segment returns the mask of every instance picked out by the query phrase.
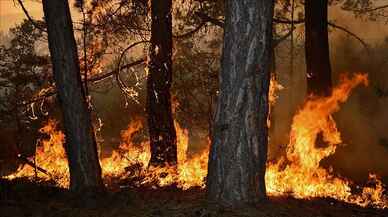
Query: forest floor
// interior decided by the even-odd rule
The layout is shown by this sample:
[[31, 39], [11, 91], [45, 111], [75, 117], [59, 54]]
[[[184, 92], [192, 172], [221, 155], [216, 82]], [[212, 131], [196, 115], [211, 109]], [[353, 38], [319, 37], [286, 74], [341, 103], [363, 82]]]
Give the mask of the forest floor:
[[372, 217], [376, 216], [383, 217], [388, 217], [388, 209], [382, 210], [370, 208], [363, 208], [329, 199], [300, 200], [289, 197], [280, 197], [272, 198], [268, 201], [254, 206], [249, 206], [236, 209], [223, 208], [210, 203], [205, 200], [205, 194], [204, 190], [198, 189], [183, 191], [173, 187], [158, 189], [134, 188], [130, 188], [107, 192], [91, 196], [79, 195], [74, 195], [63, 189], [36, 184], [25, 180], [17, 180], [9, 181], [0, 179], [0, 217], [216, 217], [220, 216], [231, 217]]

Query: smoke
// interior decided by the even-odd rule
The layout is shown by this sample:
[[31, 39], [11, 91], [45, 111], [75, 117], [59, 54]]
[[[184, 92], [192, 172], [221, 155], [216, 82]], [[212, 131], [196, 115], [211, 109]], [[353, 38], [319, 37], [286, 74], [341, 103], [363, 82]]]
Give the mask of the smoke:
[[[369, 173], [375, 173], [383, 177], [384, 183], [388, 182], [388, 166], [387, 162], [388, 152], [388, 133], [387, 128], [388, 122], [388, 74], [386, 70], [388, 66], [388, 40], [376, 40], [370, 43], [369, 52], [359, 45], [357, 41], [347, 36], [336, 35], [331, 42], [331, 60], [334, 84], [338, 83], [340, 73], [367, 73], [369, 77], [369, 87], [357, 87], [352, 93], [348, 101], [341, 105], [341, 109], [334, 116], [341, 134], [344, 145], [338, 148], [336, 153], [323, 162], [323, 166], [328, 167], [333, 166], [334, 172], [358, 182], [366, 182]], [[292, 117], [304, 101], [306, 89], [303, 41], [296, 43], [294, 74], [290, 79], [290, 70], [289, 59], [285, 58], [289, 53], [289, 42], [283, 43], [277, 50], [278, 63], [276, 71], [279, 81], [285, 88], [279, 94], [279, 98], [273, 111], [270, 146], [270, 159], [274, 159], [283, 154], [288, 140]]]
[[368, 172], [375, 172], [384, 177], [388, 178], [388, 165], [386, 161], [388, 154], [388, 146], [384, 144], [388, 137], [387, 129], [388, 123], [388, 110], [386, 109], [388, 105], [388, 75], [386, 69], [388, 65], [388, 41], [377, 41], [373, 44], [371, 44], [369, 52], [356, 46], [355, 42], [346, 37], [342, 37], [336, 41], [335, 50], [332, 57], [333, 67], [333, 71], [338, 73], [343, 72], [364, 72], [369, 74], [370, 85], [366, 88], [360, 88], [355, 91], [350, 99], [343, 106], [336, 116], [338, 126], [342, 133], [344, 140], [348, 145], [340, 149], [334, 158], [334, 165], [345, 172], [353, 178], [359, 180], [366, 176]]
[[[355, 33], [370, 45], [368, 52], [353, 38], [338, 30], [333, 30], [330, 34], [330, 43], [331, 59], [334, 83], [337, 83], [340, 74], [363, 72], [369, 75], [370, 83], [369, 87], [360, 87], [354, 90], [347, 102], [342, 105], [340, 110], [334, 117], [341, 132], [343, 141], [346, 145], [339, 147], [336, 153], [324, 162], [325, 166], [333, 166], [335, 172], [352, 179], [361, 182], [366, 180], [369, 172], [374, 172], [385, 178], [384, 182], [388, 184], [388, 71], [388, 39], [384, 39], [388, 34], [385, 22], [356, 20], [351, 13], [343, 13], [337, 6], [330, 9], [330, 20], [331, 20]], [[276, 48], [276, 67], [275, 71], [278, 80], [285, 88], [278, 93], [279, 97], [273, 109], [272, 122], [270, 132], [270, 160], [283, 155], [288, 141], [292, 118], [304, 102], [306, 90], [306, 83], [303, 38], [303, 32], [299, 30], [295, 44], [293, 75], [290, 71], [290, 41], [285, 41]], [[199, 84], [206, 87], [195, 92], [188, 84], [195, 83], [193, 78], [200, 77], [208, 79], [209, 72], [218, 71], [218, 61], [207, 63], [208, 58], [205, 54], [188, 56], [182, 54], [182, 50], [188, 53], [193, 51], [195, 47], [205, 48], [219, 47], [222, 40], [222, 34], [209, 34], [205, 32], [203, 40], [218, 38], [210, 43], [198, 46], [198, 37], [192, 41], [193, 47], [185, 46], [180, 51], [176, 45], [177, 53], [183, 56], [174, 67], [176, 71], [174, 93], [182, 107], [178, 116], [179, 121], [184, 127], [189, 129], [190, 147], [194, 152], [207, 145], [208, 128], [208, 116], [200, 112], [201, 103], [198, 108], [191, 106], [197, 102], [185, 96], [182, 86], [188, 88], [198, 96], [202, 92], [207, 93], [209, 85]], [[140, 104], [131, 101], [127, 102], [113, 83], [104, 85], [113, 87], [105, 91], [93, 93], [93, 98], [95, 105], [95, 115], [103, 121], [102, 133], [104, 149], [114, 149], [120, 144], [120, 133], [134, 118], [145, 115], [144, 107], [145, 101], [145, 89], [139, 90], [140, 96]], [[25, 17], [18, 8], [8, 6], [11, 14], [1, 14], [0, 20], [9, 22], [1, 22], [1, 30], [7, 29], [16, 22], [20, 21]], [[38, 18], [42, 17], [40, 6], [33, 3], [29, 6], [32, 17]], [[215, 85], [218, 78], [216, 75], [210, 78]], [[135, 70], [141, 74], [144, 69], [140, 67]], [[200, 97], [200, 102], [208, 100]], [[185, 82], [180, 80], [186, 75]], [[175, 84], [181, 82], [180, 86]], [[203, 124], [199, 126], [198, 122]]]
[[[383, 178], [384, 183], [388, 183], [388, 72], [388, 30], [386, 20], [383, 16], [381, 20], [358, 19], [350, 12], [345, 12], [338, 6], [329, 8], [329, 20], [351, 31], [369, 45], [368, 50], [358, 41], [343, 31], [336, 29], [330, 29], [330, 47], [333, 82], [337, 85], [340, 74], [345, 73], [368, 73], [370, 83], [369, 87], [359, 87], [354, 90], [348, 100], [334, 116], [343, 139], [344, 145], [338, 148], [336, 153], [323, 162], [325, 167], [333, 166], [334, 172], [358, 182], [366, 182], [369, 173], [376, 173]], [[303, 27], [297, 32], [294, 47], [294, 66], [292, 71], [290, 67], [290, 41], [284, 41], [276, 50], [276, 74], [279, 81], [285, 88], [279, 92], [279, 97], [273, 111], [270, 133], [270, 159], [276, 159], [280, 155], [284, 155], [285, 148], [288, 143], [290, 128], [293, 116], [302, 105], [304, 101], [306, 92], [306, 78], [305, 73]], [[293, 71], [293, 76], [289, 73]]]
[[[384, 96], [388, 89], [388, 74], [385, 70], [388, 66], [388, 43], [374, 29], [370, 34], [351, 24], [360, 22], [349, 15], [345, 16], [338, 13], [334, 18], [338, 18], [338, 24], [346, 23], [348, 28], [358, 34], [370, 45], [368, 53], [360, 43], [343, 32], [336, 30], [330, 33], [330, 45], [333, 82], [337, 85], [339, 76], [343, 73], [354, 73], [363, 72], [369, 75], [370, 85], [366, 87], [358, 87], [352, 93], [348, 101], [342, 105], [340, 111], [334, 115], [344, 143], [335, 154], [323, 162], [325, 167], [333, 166], [334, 172], [358, 182], [366, 182], [369, 173], [373, 172], [385, 178], [384, 182], [388, 184], [388, 165], [386, 161], [388, 154], [388, 135], [387, 131], [388, 121], [388, 97]], [[270, 132], [270, 146], [269, 159], [273, 160], [285, 153], [285, 148], [288, 143], [292, 118], [296, 112], [303, 104], [306, 94], [306, 82], [303, 37], [303, 32], [298, 32], [295, 43], [293, 74], [290, 74], [290, 41], [285, 41], [276, 48], [276, 67], [275, 72], [278, 80], [285, 88], [278, 93], [279, 97], [274, 107]], [[186, 96], [183, 86], [194, 85], [198, 76], [203, 73], [206, 79], [210, 67], [200, 58], [209, 59], [206, 55], [187, 55], [195, 48], [191, 47], [179, 50], [177, 45], [177, 52], [182, 58], [175, 57], [175, 78], [173, 91], [179, 102], [178, 116], [178, 122], [189, 130], [189, 150], [196, 152], [207, 145], [208, 125], [207, 126], [208, 116], [200, 111], [195, 100]], [[121, 105], [123, 101], [118, 90], [113, 94], [109, 94], [104, 97], [96, 96], [96, 107], [104, 122], [103, 133], [105, 147], [114, 145], [119, 141], [108, 142], [114, 138], [119, 138], [119, 133], [130, 122], [131, 117], [144, 115], [144, 92], [141, 96], [140, 105], [129, 102], [128, 106]], [[370, 30], [377, 23], [369, 22], [362, 27]], [[212, 83], [216, 82], [218, 76], [212, 76]], [[186, 75], [188, 82], [182, 80], [182, 75]], [[205, 36], [212, 39], [213, 34]], [[197, 97], [201, 90], [195, 91]], [[217, 38], [221, 39], [221, 34], [217, 34]], [[221, 40], [215, 44], [220, 46]], [[209, 49], [210, 46], [201, 46]], [[219, 64], [218, 60], [213, 64]], [[193, 44], [199, 43], [194, 40]], [[206, 123], [201, 125], [197, 123]]]

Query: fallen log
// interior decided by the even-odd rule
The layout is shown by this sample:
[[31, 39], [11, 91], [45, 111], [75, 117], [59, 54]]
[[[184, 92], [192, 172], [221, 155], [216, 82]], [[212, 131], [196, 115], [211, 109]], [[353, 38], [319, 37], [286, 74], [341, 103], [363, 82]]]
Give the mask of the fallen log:
[[32, 167], [38, 171], [52, 178], [52, 175], [46, 170], [40, 167], [26, 157], [20, 154], [17, 155], [17, 156], [19, 160], [20, 160], [24, 163]]

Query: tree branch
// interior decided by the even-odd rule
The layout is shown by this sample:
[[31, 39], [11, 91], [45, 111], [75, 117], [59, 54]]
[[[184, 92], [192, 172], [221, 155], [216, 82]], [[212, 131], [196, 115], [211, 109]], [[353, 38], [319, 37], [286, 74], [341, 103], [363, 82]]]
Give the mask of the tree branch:
[[207, 23], [208, 22], [213, 24], [219, 27], [224, 28], [224, 21], [222, 20], [218, 20], [220, 19], [213, 18], [204, 13], [200, 12], [196, 12], [195, 14], [200, 18], [202, 19], [202, 21]]
[[120, 76], [121, 68], [121, 63], [124, 56], [127, 51], [136, 46], [140, 44], [150, 42], [148, 41], [138, 41], [140, 42], [136, 42], [130, 45], [125, 49], [124, 50], [121, 54], [119, 60], [117, 68], [117, 73], [115, 73], [116, 80], [119, 87], [122, 92], [128, 94], [128, 88], [125, 83], [121, 80]]
[[291, 21], [292, 20], [285, 20], [277, 18], [274, 18], [273, 21], [274, 23], [285, 24], [301, 24], [305, 22], [305, 20], [304, 19]]
[[47, 32], [46, 29], [36, 22], [29, 14], [22, 1], [23, 0], [17, 0], [22, 9], [24, 13], [28, 19], [33, 25], [36, 28], [42, 31], [43, 32]]
[[273, 47], [275, 47], [281, 43], [283, 41], [289, 37], [293, 32], [296, 28], [294, 26], [294, 28], [289, 30], [289, 32], [288, 32], [284, 35], [280, 37], [275, 39], [274, 37], [273, 43]]
[[34, 168], [38, 171], [43, 173], [51, 178], [53, 178], [53, 176], [46, 170], [40, 167], [33, 162], [32, 162], [26, 157], [20, 154], [17, 157], [24, 163]]
[[202, 23], [192, 30], [187, 32], [188, 33], [185, 33], [181, 35], [175, 35], [172, 37], [179, 39], [187, 38], [199, 31], [201, 28], [205, 26], [207, 22], [202, 22]]
[[[201, 18], [203, 22], [196, 28], [193, 30], [180, 36], [174, 36], [177, 37], [186, 37], [191, 35], [192, 34], [193, 34], [201, 28], [207, 23], [211, 23], [221, 28], [224, 28], [224, 22], [225, 21], [214, 18], [213, 18], [206, 14], [201, 12], [196, 12], [195, 14], [200, 18]], [[304, 20], [296, 20], [292, 22], [291, 20], [285, 20], [274, 18], [274, 20], [272, 20], [276, 23], [285, 24], [300, 24], [304, 23]], [[274, 47], [275, 47], [282, 41], [289, 37], [295, 29], [294, 27], [293, 29], [283, 36], [279, 38], [274, 40]]]
[[[118, 69], [116, 69], [108, 73], [101, 75], [95, 76], [89, 79], [88, 78], [88, 82], [97, 82], [105, 79], [114, 75], [118, 73], [119, 71]], [[133, 67], [140, 64], [144, 63], [147, 60], [144, 58], [137, 60], [131, 63], [126, 64], [120, 67], [120, 70], [120, 71], [129, 68]]]
[[372, 12], [374, 11], [388, 8], [388, 4], [386, 5], [384, 5], [373, 8], [365, 9], [353, 10], [354, 12], [365, 13]]
[[332, 27], [343, 31], [357, 40], [363, 45], [368, 52], [369, 52], [369, 47], [366, 42], [365, 42], [359, 37], [355, 34], [350, 31], [344, 27], [343, 27], [331, 22], [328, 22], [328, 25]]
[[[201, 18], [204, 22], [208, 22], [213, 24], [222, 28], [224, 28], [224, 22], [225, 21], [214, 18], [213, 18], [204, 13], [200, 12], [196, 12], [197, 16]], [[305, 22], [304, 19], [299, 20], [295, 20], [292, 22], [291, 20], [287, 20], [276, 18], [274, 18], [273, 21], [274, 23], [285, 24], [301, 24]]]
[[[45, 98], [53, 96], [57, 94], [56, 90], [54, 90], [49, 92], [48, 92], [40, 96], [20, 104], [22, 106], [24, 106], [44, 100]], [[104, 74], [102, 75], [95, 76], [88, 79], [88, 82], [95, 83], [93, 82], [98, 82], [112, 76], [116, 75], [119, 71], [118, 69], [116, 69], [112, 71]], [[122, 66], [121, 66], [120, 70], [124, 70], [125, 69], [130, 68], [143, 63], [145, 62], [145, 58], [141, 58], [143, 59], [140, 59], [131, 63], [126, 64]]]
[[[359, 37], [354, 33], [353, 33], [349, 30], [344, 27], [338, 25], [332, 22], [328, 22], [328, 25], [332, 27], [343, 31], [351, 36], [360, 42], [365, 48], [369, 53], [369, 47], [366, 42], [365, 42]], [[274, 22], [284, 24], [292, 24], [292, 22], [291, 20], [285, 20], [274, 18]], [[304, 22], [303, 18], [302, 20], [297, 20], [293, 22], [295, 24], [300, 24], [304, 23]], [[283, 40], [288, 37], [289, 34], [287, 34], [283, 37], [279, 39], [283, 39]], [[388, 7], [388, 4], [387, 6], [384, 7]]]

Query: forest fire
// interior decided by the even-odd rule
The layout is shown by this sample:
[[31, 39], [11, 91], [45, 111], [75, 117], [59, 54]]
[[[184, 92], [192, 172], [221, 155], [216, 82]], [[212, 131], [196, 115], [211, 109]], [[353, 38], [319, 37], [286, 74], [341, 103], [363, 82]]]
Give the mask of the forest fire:
[[[345, 102], [349, 96], [353, 88], [360, 84], [368, 85], [368, 80], [366, 74], [358, 74], [350, 79], [345, 76], [342, 77], [341, 82], [333, 91], [331, 96], [322, 98], [312, 97], [308, 99], [301, 110], [294, 116], [291, 128], [290, 139], [286, 152], [286, 157], [281, 159], [276, 163], [267, 165], [266, 179], [267, 189], [272, 195], [279, 195], [290, 194], [297, 198], [329, 197], [363, 206], [372, 205], [378, 207], [383, 208], [388, 206], [388, 198], [383, 195], [383, 190], [382, 183], [372, 174], [369, 178], [376, 184], [375, 188], [365, 187], [361, 194], [352, 194], [351, 181], [341, 177], [334, 175], [331, 169], [327, 169], [320, 166], [320, 162], [325, 158], [335, 153], [337, 146], [342, 144], [341, 135], [332, 116], [332, 114], [339, 110], [339, 104]], [[317, 147], [317, 142], [325, 142], [324, 147]]]
[[[158, 168], [148, 166], [151, 155], [148, 142], [144, 142], [139, 145], [132, 144], [132, 135], [143, 127], [141, 121], [134, 121], [129, 125], [128, 129], [122, 132], [122, 142], [117, 150], [113, 151], [110, 157], [101, 159], [102, 174], [106, 181], [112, 178], [117, 178], [124, 179], [134, 175], [144, 177], [138, 184], [140, 185], [153, 184], [161, 187], [174, 184], [183, 189], [187, 189], [195, 186], [204, 187], [204, 178], [207, 172], [207, 160], [208, 150], [203, 150], [200, 154], [189, 157], [187, 156], [188, 140], [188, 132], [180, 127], [179, 124], [175, 123], [177, 133], [178, 155], [178, 164], [177, 169], [173, 166]], [[50, 181], [54, 181], [57, 186], [61, 187], [68, 188], [69, 184], [69, 173], [66, 155], [63, 147], [64, 139], [64, 135], [61, 131], [57, 130], [57, 122], [53, 120], [49, 120], [45, 126], [41, 128], [40, 132], [50, 137], [47, 139], [38, 140], [39, 145], [36, 151], [36, 160], [32, 156], [31, 160], [40, 168], [45, 170], [43, 172], [38, 170], [30, 165], [23, 165], [14, 173], [5, 178], [11, 179], [22, 177], [28, 177], [32, 179], [38, 178], [39, 180]]]
[[188, 131], [181, 128], [179, 124], [175, 123], [177, 134], [177, 140], [178, 162], [177, 168], [174, 166], [161, 167], [161, 168], [148, 166], [151, 155], [148, 142], [144, 142], [139, 145], [134, 145], [132, 142], [132, 135], [143, 127], [141, 121], [135, 121], [129, 125], [128, 129], [122, 132], [122, 138], [123, 142], [120, 146], [118, 151], [114, 151], [110, 157], [101, 160], [101, 164], [104, 177], [121, 176], [126, 173], [126, 169], [131, 168], [132, 173], [127, 175], [135, 175], [144, 177], [139, 184], [147, 184], [154, 183], [159, 187], [170, 185], [175, 183], [179, 187], [183, 189], [187, 189], [195, 186], [204, 187], [204, 182], [203, 180], [207, 172], [207, 160], [208, 150], [203, 150], [200, 154], [190, 157], [187, 156], [188, 140]]
[[64, 139], [64, 134], [57, 129], [57, 122], [53, 120], [49, 120], [44, 127], [41, 128], [39, 132], [48, 137], [48, 138], [38, 140], [37, 143], [39, 145], [36, 149], [35, 157], [31, 157], [29, 160], [33, 161], [36, 166], [45, 170], [42, 177], [42, 171], [35, 168], [30, 165], [21, 165], [18, 170], [14, 173], [5, 178], [13, 179], [19, 177], [28, 177], [32, 179], [37, 178], [41, 180], [49, 181], [51, 180], [55, 182], [55, 184], [61, 187], [68, 187], [69, 183], [69, 172], [67, 160], [65, 151], [63, 147]]
[[175, 217], [190, 216], [225, 217], [236, 216], [373, 217], [388, 216], [388, 137], [386, 130], [388, 119], [388, 76], [386, 72], [388, 55], [388, 4], [383, 1], [352, 0], [340, 1], [306, 0], [302, 1], [208, 0], [155, 0], [15, 1], [1, 1], [0, 26], [0, 217], [80, 216], [142, 216]]
[[[325, 158], [335, 153], [337, 146], [342, 144], [341, 136], [332, 115], [340, 109], [339, 104], [345, 102], [349, 96], [353, 88], [361, 84], [368, 85], [368, 80], [366, 74], [358, 74], [351, 78], [343, 76], [339, 85], [333, 91], [333, 95], [326, 97], [310, 97], [299, 112], [294, 116], [290, 135], [290, 139], [286, 152], [286, 157], [282, 157], [275, 163], [267, 163], [266, 182], [268, 194], [274, 196], [290, 195], [297, 198], [328, 197], [362, 206], [373, 206], [379, 208], [388, 208], [388, 202], [383, 183], [373, 174], [369, 175], [369, 180], [375, 187], [365, 187], [358, 193], [353, 193], [351, 180], [335, 175], [332, 170], [321, 167], [320, 162]], [[104, 178], [107, 183], [114, 177], [124, 180], [129, 177], [139, 177], [138, 186], [151, 185], [156, 188], [175, 184], [180, 188], [184, 190], [194, 187], [205, 188], [205, 178], [207, 174], [208, 148], [193, 156], [187, 156], [188, 142], [188, 131], [182, 128], [176, 122], [178, 151], [178, 163], [177, 168], [173, 167], [154, 168], [148, 166], [151, 154], [148, 141], [140, 144], [133, 144], [132, 139], [134, 134], [143, 128], [142, 121], [133, 121], [122, 134], [122, 141], [118, 149], [113, 151], [110, 157], [104, 158], [100, 161]], [[69, 184], [67, 161], [63, 147], [64, 135], [57, 130], [55, 121], [51, 120], [39, 131], [50, 137], [38, 141], [40, 145], [37, 149], [35, 162], [37, 166], [46, 170], [48, 174], [43, 174], [27, 164], [18, 169], [14, 174], [7, 176], [8, 180], [18, 177], [29, 177], [33, 179], [37, 174], [41, 179], [55, 181], [56, 185], [67, 188]], [[317, 147], [317, 142], [325, 142], [324, 147]], [[275, 91], [271, 91], [271, 99], [275, 99]]]

